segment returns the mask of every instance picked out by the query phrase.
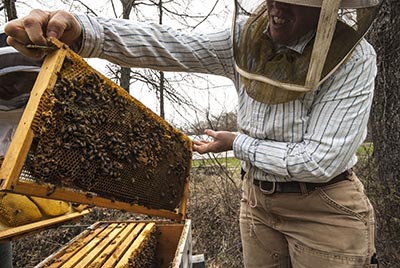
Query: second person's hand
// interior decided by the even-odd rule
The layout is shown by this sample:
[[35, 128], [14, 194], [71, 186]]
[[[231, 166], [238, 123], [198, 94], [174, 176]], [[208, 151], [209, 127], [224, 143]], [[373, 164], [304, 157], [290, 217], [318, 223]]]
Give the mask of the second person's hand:
[[193, 143], [193, 150], [201, 154], [208, 153], [218, 153], [227, 151], [232, 150], [233, 146], [233, 142], [236, 137], [236, 134], [232, 132], [224, 131], [215, 131], [208, 129], [206, 131], [205, 129], [205, 134], [209, 136], [213, 139], [212, 141], [202, 140], [194, 140]]

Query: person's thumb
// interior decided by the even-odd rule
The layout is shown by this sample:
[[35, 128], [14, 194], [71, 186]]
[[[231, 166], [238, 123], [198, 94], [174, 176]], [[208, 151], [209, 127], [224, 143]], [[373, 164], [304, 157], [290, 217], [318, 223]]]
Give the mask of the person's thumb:
[[205, 134], [215, 139], [217, 134], [217, 132], [210, 129], [206, 129], [205, 132]]
[[51, 13], [51, 18], [47, 26], [46, 33], [46, 37], [53, 37], [58, 39], [70, 45], [80, 36], [81, 32], [81, 27], [79, 23], [73, 15], [67, 12], [63, 11], [57, 11]]

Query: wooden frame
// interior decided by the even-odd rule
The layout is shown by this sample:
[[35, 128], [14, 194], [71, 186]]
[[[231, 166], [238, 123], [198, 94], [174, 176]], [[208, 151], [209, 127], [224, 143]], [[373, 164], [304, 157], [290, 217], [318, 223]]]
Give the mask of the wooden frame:
[[[29, 100], [12, 141], [6, 155], [0, 170], [0, 190], [22, 194], [62, 200], [67, 201], [98, 206], [101, 207], [117, 209], [146, 215], [155, 216], [181, 221], [185, 218], [187, 198], [188, 198], [188, 178], [186, 179], [184, 187], [184, 193], [179, 208], [174, 211], [159, 209], [150, 209], [142, 206], [109, 199], [97, 196], [91, 193], [77, 192], [67, 188], [55, 188], [48, 184], [41, 184], [19, 180], [21, 172], [31, 146], [34, 135], [33, 131], [31, 127], [34, 120], [35, 114], [39, 106], [42, 96], [48, 88], [53, 88], [57, 80], [56, 73], [60, 71], [65, 58], [71, 51], [69, 48], [57, 40], [50, 40], [58, 48], [46, 57], [33, 89]], [[100, 74], [101, 77], [106, 78]]]
[[35, 232], [58, 225], [65, 222], [70, 221], [76, 220], [82, 217], [90, 212], [90, 210], [86, 209], [80, 212], [74, 212], [52, 218], [46, 219], [16, 227], [11, 227], [1, 230], [0, 231], [0, 241], [11, 239], [15, 239], [29, 233]]
[[306, 88], [313, 89], [317, 87], [320, 83], [320, 79], [322, 74], [323, 69], [327, 56], [331, 43], [335, 30], [337, 17], [337, 13], [340, 7], [341, 1], [332, 1], [324, 0], [322, 4], [320, 18], [319, 17], [318, 27], [311, 58], [306, 80], [305, 85]]
[[[192, 244], [191, 237], [191, 221], [186, 219], [184, 223], [175, 223], [164, 221], [118, 221], [96, 222], [89, 228], [81, 233], [59, 250], [42, 261], [34, 268], [53, 267], [91, 267], [95, 262], [101, 267], [126, 267], [124, 266], [118, 266], [117, 263], [127, 263], [125, 251], [133, 250], [137, 250], [137, 244], [143, 239], [136, 236], [138, 230], [145, 226], [149, 228], [155, 226], [157, 242], [156, 261], [160, 264], [159, 268], [187, 268], [191, 267]], [[131, 242], [133, 238], [136, 242]]]

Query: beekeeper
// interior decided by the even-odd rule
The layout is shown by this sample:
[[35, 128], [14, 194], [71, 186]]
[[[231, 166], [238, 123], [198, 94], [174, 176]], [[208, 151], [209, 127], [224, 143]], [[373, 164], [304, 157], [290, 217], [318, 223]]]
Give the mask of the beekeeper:
[[225, 76], [233, 80], [238, 96], [238, 122], [239, 134], [222, 131], [205, 130], [214, 141], [195, 141], [193, 149], [201, 153], [233, 150], [245, 171], [240, 213], [240, 222], [245, 268], [287, 267], [326, 268], [373, 267], [375, 248], [375, 220], [373, 208], [364, 192], [363, 185], [351, 169], [357, 162], [356, 151], [366, 137], [368, 119], [372, 101], [375, 75], [377, 71], [375, 50], [363, 37], [371, 24], [380, 6], [379, 0], [353, 0], [333, 1], [311, 0], [282, 0], [242, 1], [236, 0], [233, 28], [204, 33], [184, 33], [167, 26], [149, 22], [125, 21], [57, 11], [34, 10], [26, 17], [9, 23], [6, 28], [8, 43], [28, 56], [42, 58], [44, 51], [26, 49], [26, 44], [46, 45], [46, 37], [55, 37], [71, 46], [84, 57], [99, 57], [124, 66], [152, 68], [165, 71], [196, 72]]
[[[0, 165], [3, 160], [19, 122], [26, 104], [29, 98], [30, 92], [35, 81], [40, 68], [41, 63], [25, 57], [12, 47], [8, 46], [6, 42], [6, 36], [2, 26], [0, 29]], [[12, 250], [11, 243], [7, 241], [0, 241], [0, 268], [12, 267]]]

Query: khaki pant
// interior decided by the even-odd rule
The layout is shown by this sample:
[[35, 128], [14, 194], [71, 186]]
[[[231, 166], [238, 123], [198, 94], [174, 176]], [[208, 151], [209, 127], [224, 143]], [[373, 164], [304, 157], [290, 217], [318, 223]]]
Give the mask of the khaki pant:
[[354, 174], [347, 180], [320, 188], [308, 193], [283, 193], [265, 194], [247, 179], [244, 180], [240, 216], [241, 237], [242, 239], [245, 268], [361, 268], [374, 267], [369, 264], [372, 256], [375, 251], [374, 243], [375, 225], [374, 212], [369, 200], [364, 193], [364, 189], [362, 184]]

